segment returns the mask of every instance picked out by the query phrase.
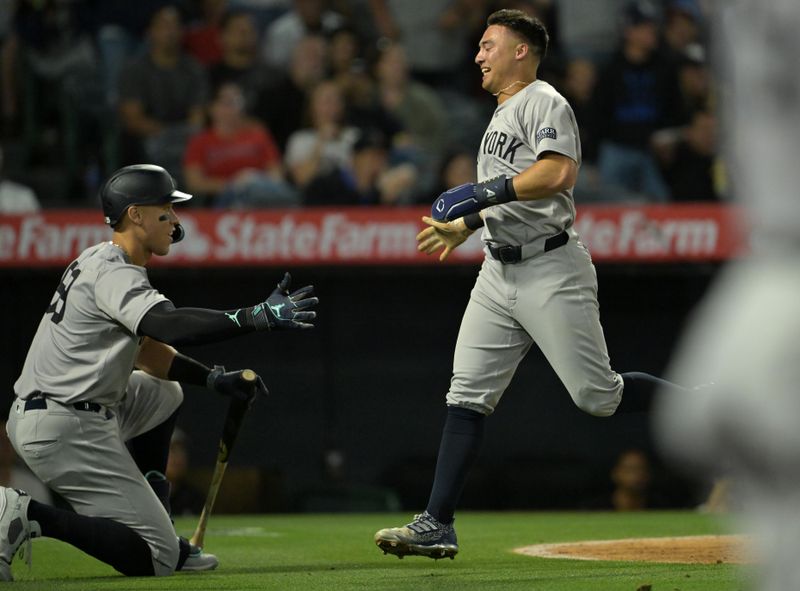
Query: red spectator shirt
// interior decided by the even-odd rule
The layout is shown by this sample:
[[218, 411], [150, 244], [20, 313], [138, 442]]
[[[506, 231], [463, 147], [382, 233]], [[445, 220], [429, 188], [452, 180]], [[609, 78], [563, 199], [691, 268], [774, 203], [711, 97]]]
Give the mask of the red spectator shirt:
[[197, 60], [205, 66], [209, 66], [219, 63], [222, 58], [221, 34], [218, 27], [205, 24], [199, 24], [189, 28], [185, 33], [183, 40], [186, 50]]
[[184, 158], [184, 166], [199, 166], [207, 176], [228, 180], [244, 169], [255, 169], [263, 171], [269, 167], [280, 163], [281, 156], [274, 139], [268, 131], [257, 123], [243, 128], [229, 136], [221, 136], [212, 129], [208, 129], [193, 136], [190, 140]]

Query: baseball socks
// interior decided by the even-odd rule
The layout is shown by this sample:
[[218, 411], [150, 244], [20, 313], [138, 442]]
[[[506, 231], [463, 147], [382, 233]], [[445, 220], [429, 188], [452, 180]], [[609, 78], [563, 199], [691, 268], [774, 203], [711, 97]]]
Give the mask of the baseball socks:
[[164, 475], [166, 471], [171, 440], [180, 408], [163, 422], [152, 429], [133, 438], [128, 441], [128, 448], [137, 465], [144, 475], [154, 470]]
[[180, 408], [163, 422], [152, 429], [135, 437], [128, 441], [127, 446], [134, 460], [166, 510], [171, 517], [170, 494], [171, 489], [170, 483], [165, 476], [168, 460], [171, 440]]
[[154, 576], [154, 570], [151, 552], [147, 543], [132, 529], [122, 524], [106, 518], [84, 516], [70, 511], [59, 509], [31, 500], [28, 506], [27, 515], [28, 519], [39, 524], [42, 536], [54, 538], [68, 543], [103, 562], [108, 564], [126, 576]]
[[654, 397], [660, 392], [679, 391], [686, 391], [683, 387], [663, 379], [641, 372], [628, 372], [620, 374], [623, 380], [624, 387], [621, 401], [616, 410], [616, 414], [622, 414], [642, 412], [647, 412], [651, 408]]
[[434, 481], [427, 508], [427, 512], [442, 524], [452, 523], [456, 506], [460, 498], [469, 470], [478, 454], [483, 439], [485, 416], [481, 413], [461, 407], [449, 406], [439, 449]]

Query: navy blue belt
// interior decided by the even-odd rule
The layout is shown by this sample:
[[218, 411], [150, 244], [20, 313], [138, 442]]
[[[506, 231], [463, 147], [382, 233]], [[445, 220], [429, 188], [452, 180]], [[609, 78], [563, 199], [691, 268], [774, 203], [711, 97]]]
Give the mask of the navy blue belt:
[[[516, 245], [506, 245], [498, 247], [487, 244], [488, 249], [494, 259], [504, 264], [514, 264], [522, 261], [522, 246]], [[544, 245], [543, 252], [547, 252], [558, 248], [567, 244], [570, 235], [565, 231], [546, 239]]]
[[[36, 391], [29, 398], [25, 400], [24, 411], [45, 409], [47, 408], [46, 401], [47, 393]], [[82, 401], [69, 405], [77, 410], [95, 412], [99, 413], [104, 409], [100, 404], [93, 402]]]

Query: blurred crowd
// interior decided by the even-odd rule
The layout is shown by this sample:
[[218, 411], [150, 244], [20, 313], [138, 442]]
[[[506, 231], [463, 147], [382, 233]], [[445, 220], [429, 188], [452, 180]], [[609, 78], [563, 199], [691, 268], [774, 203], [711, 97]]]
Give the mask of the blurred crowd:
[[0, 99], [2, 106], [0, 169], [0, 211], [24, 211], [38, 207], [95, 206], [97, 188], [108, 173], [128, 163], [151, 162], [167, 167], [184, 189], [196, 195], [193, 206], [221, 208], [428, 204], [443, 189], [475, 180], [475, 158], [480, 139], [496, 103], [480, 86], [480, 76], [473, 60], [488, 14], [499, 8], [519, 8], [542, 19], [551, 34], [551, 48], [539, 74], [570, 100], [581, 130], [583, 164], [575, 201], [659, 203], [720, 200], [725, 193], [723, 171], [716, 151], [717, 120], [708, 63], [707, 10], [703, 0], [250, 0], [0, 0]]

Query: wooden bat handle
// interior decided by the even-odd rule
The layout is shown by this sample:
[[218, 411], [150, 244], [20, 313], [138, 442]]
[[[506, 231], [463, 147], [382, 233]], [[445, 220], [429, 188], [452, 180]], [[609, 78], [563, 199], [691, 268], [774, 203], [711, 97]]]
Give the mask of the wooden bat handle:
[[[191, 544], [202, 548], [207, 524], [223, 479], [231, 450], [236, 439], [245, 413], [248, 407], [248, 402], [233, 399], [230, 404], [226, 417], [222, 436], [220, 441], [216, 464], [207, 496], [198, 524], [190, 541]], [[241, 375], [241, 379], [254, 385], [258, 376], [252, 369], [244, 369]]]

